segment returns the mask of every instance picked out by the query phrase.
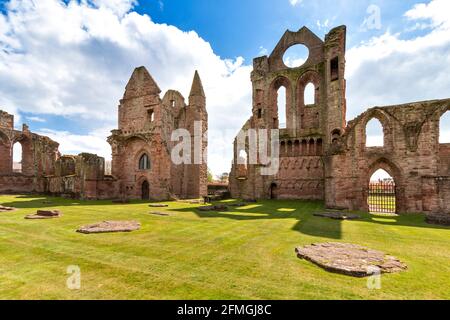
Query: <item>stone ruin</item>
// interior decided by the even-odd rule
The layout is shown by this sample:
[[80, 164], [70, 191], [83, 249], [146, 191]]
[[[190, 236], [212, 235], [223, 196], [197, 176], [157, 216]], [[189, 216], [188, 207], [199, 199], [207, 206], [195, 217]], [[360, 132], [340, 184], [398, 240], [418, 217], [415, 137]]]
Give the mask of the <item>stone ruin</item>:
[[129, 232], [139, 230], [141, 226], [140, 222], [134, 221], [105, 221], [101, 222], [80, 227], [76, 232], [87, 234], [106, 233], [125, 232]]
[[[206, 100], [199, 74], [195, 72], [188, 103], [178, 91], [168, 90], [161, 100], [160, 89], [144, 66], [135, 69], [128, 83], [123, 97], [118, 108], [118, 127], [108, 139], [112, 149], [112, 175], [105, 174], [105, 159], [96, 155], [87, 153], [76, 155], [60, 155], [59, 144], [47, 137], [30, 132], [28, 126], [24, 124], [21, 131], [14, 129], [14, 116], [0, 110], [0, 193], [41, 193], [81, 199], [118, 199], [122, 203], [128, 203], [129, 199], [142, 199], [169, 200], [175, 198], [198, 198], [207, 195], [207, 163], [173, 165], [170, 156], [176, 142], [171, 142], [171, 134], [174, 129], [186, 129], [193, 138], [196, 123], [200, 123], [201, 133], [206, 132], [208, 127], [208, 117], [206, 109]], [[16, 142], [22, 145], [22, 160], [20, 173], [13, 168], [13, 147]], [[207, 139], [202, 139], [200, 143], [201, 155], [207, 147]]]
[[36, 214], [32, 214], [25, 216], [25, 219], [35, 220], [48, 219], [58, 218], [62, 216], [61, 212], [58, 210], [38, 210]]
[[[439, 144], [439, 120], [450, 108], [450, 99], [418, 102], [382, 107], [373, 107], [351, 121], [346, 122], [346, 91], [345, 68], [346, 26], [340, 26], [330, 31], [322, 40], [305, 27], [296, 32], [286, 31], [270, 56], [254, 58], [251, 79], [253, 86], [253, 96], [252, 115], [242, 128], [245, 134], [250, 129], [279, 129], [279, 146], [280, 150], [279, 169], [276, 175], [262, 175], [260, 170], [268, 165], [261, 162], [249, 162], [249, 137], [242, 143], [234, 142], [234, 157], [229, 179], [232, 198], [249, 199], [290, 199], [323, 200], [328, 208], [369, 211], [368, 194], [370, 177], [379, 169], [387, 171], [395, 181], [396, 213], [437, 212], [450, 214], [450, 144]], [[309, 57], [301, 67], [289, 68], [283, 61], [283, 55], [290, 47], [299, 44], [309, 48]], [[384, 147], [366, 147], [366, 125], [372, 119], [378, 119], [384, 130]], [[286, 129], [279, 125], [285, 120], [280, 118], [280, 107], [277, 102], [278, 90], [283, 86], [286, 90]], [[311, 83], [315, 89], [313, 105], [305, 104], [305, 88]]]
[[[439, 144], [439, 125], [441, 116], [450, 109], [450, 99], [409, 103], [401, 105], [371, 108], [351, 121], [346, 121], [346, 85], [345, 74], [346, 26], [332, 29], [322, 40], [305, 27], [296, 32], [286, 31], [270, 55], [254, 59], [251, 79], [253, 86], [252, 116], [243, 127], [244, 133], [250, 129], [280, 129], [280, 168], [275, 176], [260, 175], [266, 164], [238, 163], [241, 151], [248, 155], [248, 138], [242, 150], [235, 139], [233, 164], [229, 177], [229, 186], [232, 197], [248, 200], [265, 199], [290, 199], [323, 200], [328, 208], [368, 211], [368, 184], [373, 173], [380, 169], [387, 171], [395, 181], [396, 212], [450, 213], [450, 144]], [[105, 159], [93, 154], [61, 155], [58, 150], [58, 143], [47, 137], [32, 133], [25, 124], [21, 131], [14, 129], [14, 117], [0, 110], [0, 193], [17, 193], [36, 192], [85, 199], [152, 199], [160, 201], [174, 199], [199, 198], [207, 195], [207, 163], [174, 165], [169, 157], [175, 144], [169, 140], [173, 129], [182, 128], [194, 135], [194, 121], [201, 121], [202, 133], [208, 129], [208, 119], [205, 94], [199, 75], [195, 73], [188, 101], [177, 91], [168, 90], [161, 99], [159, 86], [144, 67], [134, 69], [118, 108], [118, 127], [108, 139], [112, 149], [112, 175], [105, 175]], [[298, 44], [306, 45], [310, 55], [302, 66], [290, 68], [282, 60], [287, 49]], [[368, 147], [366, 143], [366, 126], [371, 119], [376, 119], [383, 125], [384, 143], [382, 147]], [[280, 87], [286, 88], [286, 128], [282, 128], [277, 98]], [[13, 171], [12, 152], [14, 143], [21, 143], [23, 152], [21, 173]], [[309, 83], [314, 86], [314, 104], [305, 104], [304, 92]], [[206, 150], [207, 142], [204, 138], [200, 147], [202, 152]]]
[[372, 250], [355, 244], [339, 243], [322, 243], [320, 244], [314, 244], [302, 247], [296, 248], [297, 256], [301, 259], [306, 259], [328, 271], [356, 277], [362, 277], [384, 273], [393, 273], [403, 271], [407, 269], [407, 265], [392, 256], [388, 255], [380, 251]]
[[8, 207], [1, 205], [0, 206], [0, 212], [9, 212], [14, 211], [17, 209], [13, 207]]

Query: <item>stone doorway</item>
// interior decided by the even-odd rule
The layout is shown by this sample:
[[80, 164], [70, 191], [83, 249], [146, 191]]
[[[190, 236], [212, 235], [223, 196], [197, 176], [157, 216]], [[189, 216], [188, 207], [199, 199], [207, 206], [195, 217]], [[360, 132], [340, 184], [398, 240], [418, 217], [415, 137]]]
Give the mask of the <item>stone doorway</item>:
[[149, 184], [147, 180], [145, 180], [142, 184], [141, 191], [142, 189], [142, 194], [141, 196], [142, 200], [149, 200], [150, 196], [149, 195]]
[[272, 183], [270, 187], [270, 199], [278, 199], [278, 187], [276, 183]]
[[397, 212], [397, 206], [396, 187], [394, 179], [384, 170], [377, 170], [372, 177], [369, 183], [368, 192], [367, 202], [369, 210], [369, 213], [396, 214]]

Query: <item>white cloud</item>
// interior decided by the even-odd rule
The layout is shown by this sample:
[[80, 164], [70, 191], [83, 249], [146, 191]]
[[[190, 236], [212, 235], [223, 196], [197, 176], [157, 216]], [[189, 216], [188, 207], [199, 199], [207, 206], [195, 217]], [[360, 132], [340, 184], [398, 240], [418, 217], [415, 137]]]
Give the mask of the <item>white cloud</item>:
[[34, 116], [27, 116], [26, 118], [28, 121], [37, 122], [43, 123], [46, 122], [46, 119], [40, 117]]
[[[173, 26], [153, 22], [150, 17], [132, 11], [134, 0], [122, 0], [70, 1], [68, 5], [59, 0], [13, 0], [7, 5], [8, 16], [0, 14], [0, 108], [15, 114], [17, 124], [21, 112], [29, 112], [45, 120], [45, 114], [64, 115], [91, 127], [87, 134], [80, 135], [48, 129], [41, 132], [61, 143], [61, 151], [65, 153], [91, 152], [110, 158], [110, 150], [106, 140], [109, 130], [117, 126], [117, 105], [132, 71], [136, 66], [145, 65], [163, 90], [172, 89], [180, 90], [187, 99], [194, 71], [198, 69], [205, 88], [209, 118], [209, 164], [215, 175], [229, 170], [232, 157], [232, 139], [251, 114], [251, 66], [244, 63], [243, 59], [225, 60], [216, 55], [209, 44], [192, 31], [184, 32]], [[450, 84], [450, 19], [447, 14], [450, 1], [434, 0], [427, 4], [417, 5], [404, 14], [407, 22], [427, 32], [415, 38], [403, 39], [401, 33], [386, 33], [348, 50], [347, 55], [348, 102], [349, 120], [370, 106], [401, 103], [410, 101], [448, 97]], [[287, 62], [298, 64], [303, 62], [296, 57]], [[291, 6], [299, 5], [302, 0], [290, 0]], [[319, 22], [321, 27], [327, 22]]]
[[[154, 23], [149, 16], [130, 11], [135, 1], [123, 0], [70, 1], [67, 5], [57, 0], [13, 0], [7, 5], [8, 16], [0, 15], [0, 107], [15, 114], [17, 124], [19, 112], [30, 112], [45, 119], [45, 114], [64, 115], [91, 127], [105, 127], [112, 129], [117, 126], [117, 106], [134, 67], [145, 65], [163, 91], [170, 89], [180, 90], [187, 99], [195, 68], [199, 70], [205, 89], [209, 114], [209, 127], [219, 131], [229, 129], [236, 134], [244, 121], [251, 113], [251, 87], [250, 78], [251, 66], [244, 65], [243, 59], [225, 60], [216, 55], [209, 44], [192, 31], [184, 32], [172, 26]], [[90, 146], [83, 142], [84, 136], [72, 135], [68, 132], [49, 132], [55, 140], [59, 141], [65, 150], [94, 152], [96, 143]], [[223, 159], [232, 159], [232, 137], [225, 141], [212, 138], [209, 143], [210, 157], [215, 153]], [[229, 170], [230, 162], [210, 162], [212, 170], [217, 174]], [[99, 138], [105, 139], [108, 134], [107, 129]]]
[[346, 75], [348, 82], [347, 90], [348, 112], [347, 118], [350, 119], [372, 106], [380, 106], [432, 99], [449, 98], [450, 75], [450, 17], [442, 12], [448, 12], [449, 1], [435, 0], [428, 4], [418, 5], [404, 14], [410, 23], [429, 23], [433, 26], [427, 33], [405, 40], [402, 33], [392, 33], [388, 31], [384, 34], [352, 48], [347, 51], [347, 71]]
[[105, 132], [100, 130], [91, 132], [84, 135], [78, 135], [65, 131], [60, 131], [49, 129], [41, 129], [35, 133], [37, 133], [48, 137], [60, 143], [59, 150], [61, 154], [74, 155], [84, 152], [91, 153], [104, 157], [108, 160], [111, 159], [111, 149], [105, 138]]

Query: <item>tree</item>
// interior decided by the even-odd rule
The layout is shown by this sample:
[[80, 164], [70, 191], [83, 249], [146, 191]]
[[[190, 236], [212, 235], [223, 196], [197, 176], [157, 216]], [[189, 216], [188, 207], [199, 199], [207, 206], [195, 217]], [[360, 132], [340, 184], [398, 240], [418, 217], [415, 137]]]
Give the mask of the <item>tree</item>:
[[213, 176], [211, 171], [208, 167], [207, 174], [207, 179], [209, 183], [213, 182], [214, 178], [213, 180]]
[[225, 172], [226, 173], [222, 173], [220, 177], [220, 181], [224, 183], [228, 183], [229, 175], [229, 173]]

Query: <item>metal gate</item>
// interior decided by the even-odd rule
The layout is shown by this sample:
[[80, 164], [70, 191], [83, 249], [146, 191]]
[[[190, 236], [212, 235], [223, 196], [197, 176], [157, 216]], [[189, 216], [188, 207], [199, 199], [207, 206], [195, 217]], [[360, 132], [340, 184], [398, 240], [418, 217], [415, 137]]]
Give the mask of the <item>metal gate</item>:
[[396, 214], [396, 191], [395, 184], [394, 180], [390, 179], [385, 179], [387, 180], [373, 181], [369, 182], [368, 198], [368, 202], [369, 212], [374, 213]]

